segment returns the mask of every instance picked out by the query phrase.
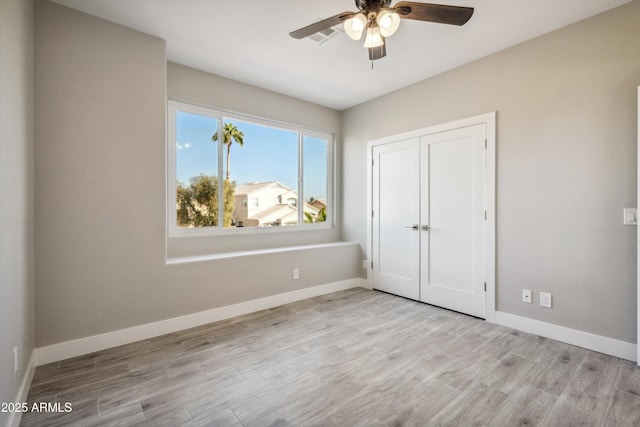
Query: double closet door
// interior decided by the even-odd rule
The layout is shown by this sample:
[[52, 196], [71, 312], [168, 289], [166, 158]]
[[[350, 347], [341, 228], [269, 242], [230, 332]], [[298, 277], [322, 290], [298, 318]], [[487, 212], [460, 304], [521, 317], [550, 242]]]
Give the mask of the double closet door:
[[486, 184], [486, 152], [485, 125], [476, 125], [394, 142], [373, 147], [372, 184], [372, 282], [375, 289], [480, 317], [485, 318]]

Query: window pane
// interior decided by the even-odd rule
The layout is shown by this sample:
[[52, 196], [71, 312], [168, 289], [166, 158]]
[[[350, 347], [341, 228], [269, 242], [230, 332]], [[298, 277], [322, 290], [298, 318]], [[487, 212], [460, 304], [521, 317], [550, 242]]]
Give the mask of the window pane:
[[213, 135], [217, 135], [218, 123], [217, 119], [179, 111], [176, 114], [176, 171], [177, 189], [176, 194], [177, 226], [182, 228], [211, 227], [218, 225], [218, 209], [217, 204], [218, 194], [218, 181], [217, 177], [218, 165], [218, 154], [217, 143], [212, 140]]
[[327, 169], [328, 141], [322, 138], [303, 136], [303, 181], [304, 185], [303, 194], [305, 199], [304, 210], [304, 219], [305, 223], [310, 223], [325, 222], [327, 219]]
[[297, 188], [298, 166], [298, 136], [297, 132], [269, 127], [235, 119], [224, 119], [223, 146], [225, 181], [225, 216], [224, 227], [264, 227], [293, 225], [298, 224], [298, 192]]

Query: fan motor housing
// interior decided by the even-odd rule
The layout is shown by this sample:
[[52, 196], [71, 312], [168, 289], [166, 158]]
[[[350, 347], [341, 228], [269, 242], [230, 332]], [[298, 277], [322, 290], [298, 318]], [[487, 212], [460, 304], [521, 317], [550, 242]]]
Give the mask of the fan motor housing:
[[391, 0], [355, 0], [356, 7], [361, 11], [369, 13], [373, 12], [377, 12], [381, 9], [390, 5]]

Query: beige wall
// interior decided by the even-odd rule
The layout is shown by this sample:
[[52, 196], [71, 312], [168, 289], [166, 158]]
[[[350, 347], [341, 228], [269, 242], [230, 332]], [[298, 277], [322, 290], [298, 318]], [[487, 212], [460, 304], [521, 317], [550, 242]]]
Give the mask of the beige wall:
[[[343, 118], [343, 167], [351, 172], [344, 177], [343, 194], [344, 239], [366, 245], [366, 142], [370, 140], [497, 110], [497, 306], [498, 310], [630, 342], [636, 342], [636, 228], [622, 225], [622, 208], [636, 206], [636, 88], [640, 82], [640, 2], [637, 1], [498, 53], [345, 111]], [[551, 292], [554, 298], [552, 310], [541, 308], [536, 297], [532, 305], [520, 303], [521, 288]]]
[[[33, 2], [24, 0], [2, 0], [0, 4], [0, 208], [0, 402], [14, 402], [20, 383], [25, 374], [30, 356], [34, 346], [34, 312], [33, 251]], [[19, 371], [14, 376], [13, 347], [19, 347]], [[0, 413], [0, 425], [5, 425], [9, 419], [9, 413]]]
[[[45, 1], [38, 1], [36, 9], [36, 93], [35, 186], [37, 347], [44, 346], [308, 287], [352, 278], [358, 276], [359, 251], [356, 245], [201, 262], [166, 265], [165, 120], [167, 70], [164, 41]], [[221, 107], [281, 120], [302, 120], [301, 125], [333, 131], [339, 130], [339, 113], [182, 67], [169, 65], [169, 91], [182, 99], [207, 105], [233, 91], [234, 103], [214, 104]], [[317, 243], [337, 237], [339, 230], [325, 235], [299, 237], [304, 241]], [[300, 268], [300, 280], [291, 280], [292, 268]]]

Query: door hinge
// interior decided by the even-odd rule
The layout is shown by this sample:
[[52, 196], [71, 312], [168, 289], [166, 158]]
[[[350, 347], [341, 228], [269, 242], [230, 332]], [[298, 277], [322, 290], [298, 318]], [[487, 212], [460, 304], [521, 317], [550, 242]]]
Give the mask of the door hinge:
[[372, 160], [371, 164], [373, 167], [375, 163], [375, 159], [373, 157]]
[[373, 269], [374, 264], [372, 260], [371, 263], [371, 269]]
[[372, 219], [374, 216], [374, 212], [372, 209], [371, 215]]
[[487, 290], [487, 285], [485, 281], [484, 283], [484, 292], [488, 291]]
[[484, 220], [487, 220], [487, 211], [484, 211]]
[[485, 149], [487, 149], [487, 139], [485, 139], [484, 144]]

